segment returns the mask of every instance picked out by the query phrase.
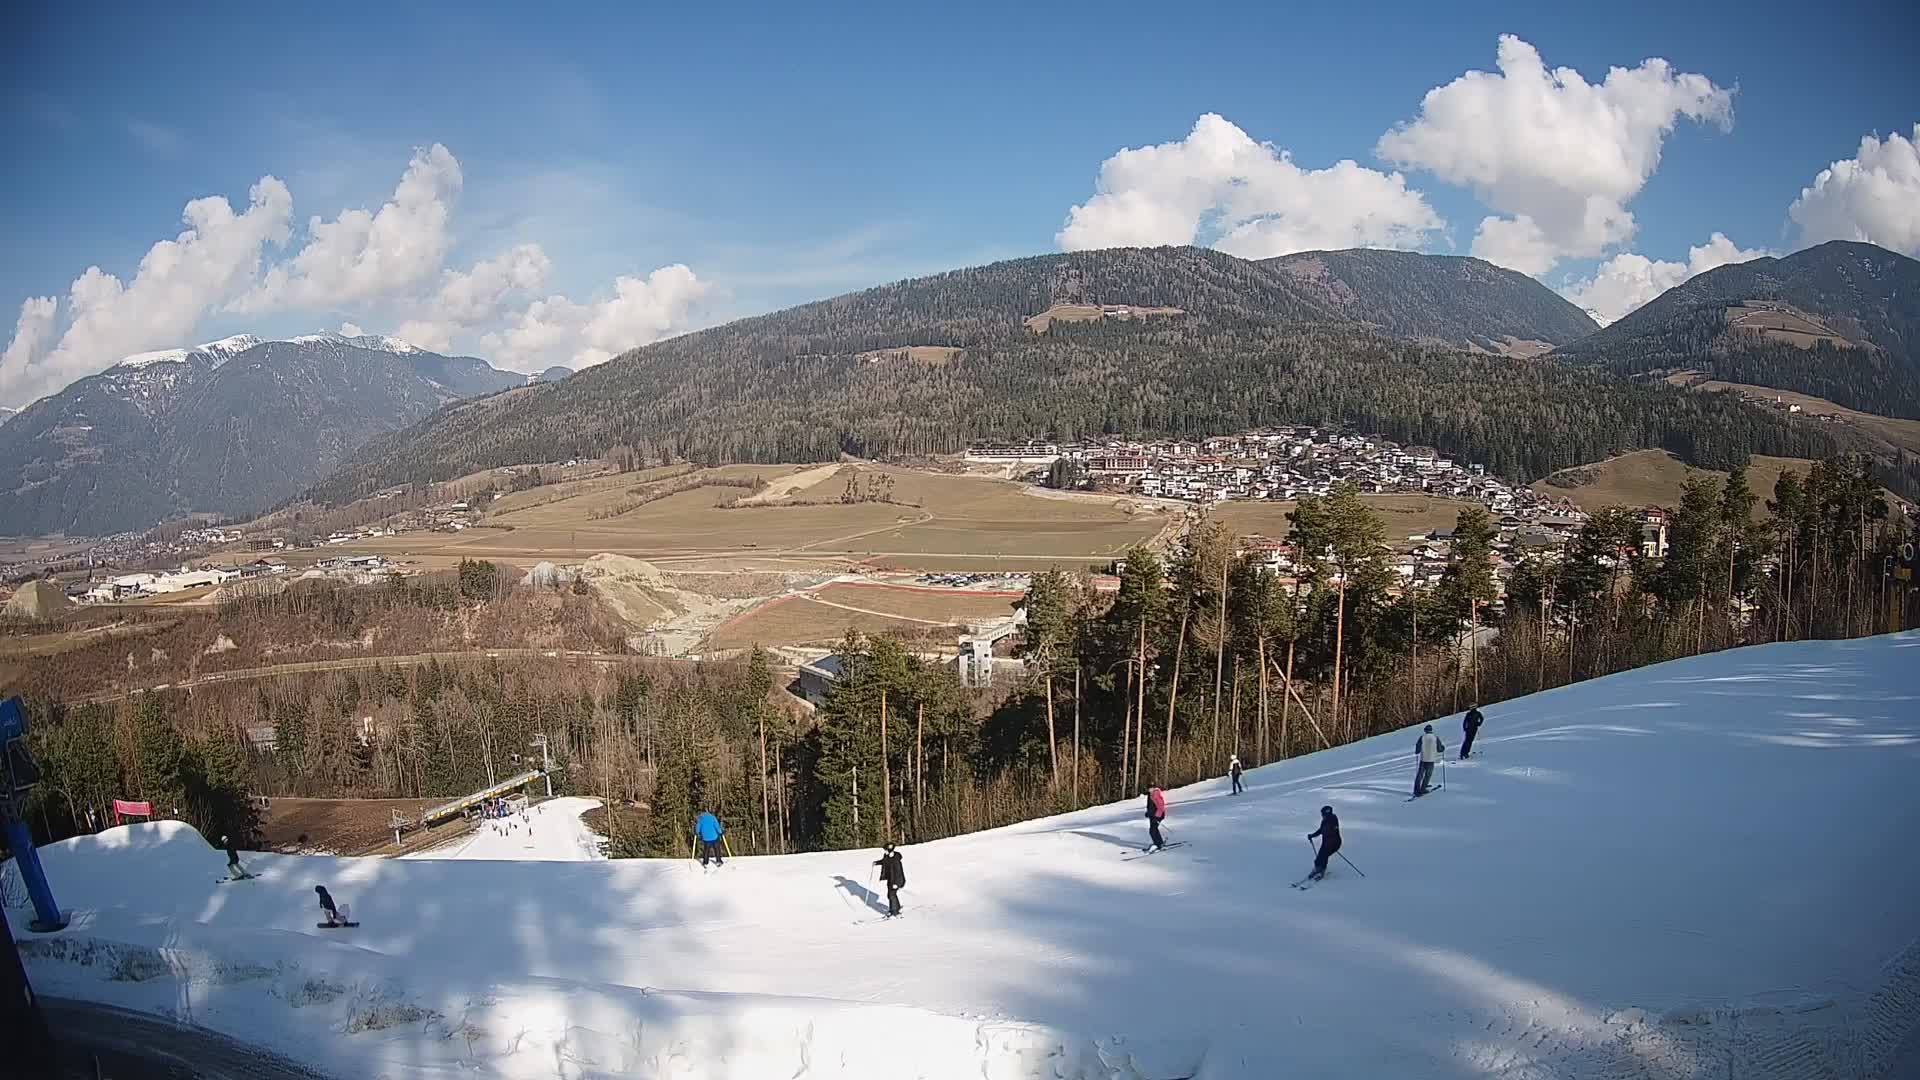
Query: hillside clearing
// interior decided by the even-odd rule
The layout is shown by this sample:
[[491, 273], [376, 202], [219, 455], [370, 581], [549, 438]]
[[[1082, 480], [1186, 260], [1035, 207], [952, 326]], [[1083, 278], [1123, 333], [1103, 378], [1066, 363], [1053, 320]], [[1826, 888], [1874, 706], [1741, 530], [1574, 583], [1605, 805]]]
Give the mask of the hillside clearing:
[[[1553, 497], [1567, 498], [1582, 510], [1591, 511], [1608, 506], [1677, 506], [1686, 480], [1694, 475], [1722, 481], [1727, 473], [1691, 467], [1664, 450], [1644, 450], [1618, 456], [1603, 462], [1561, 471], [1531, 485], [1534, 491]], [[1756, 520], [1767, 516], [1765, 502], [1772, 498], [1780, 475], [1788, 469], [1804, 473], [1813, 463], [1805, 459], [1755, 456], [1751, 460], [1747, 471], [1748, 483], [1757, 499], [1753, 511]]]

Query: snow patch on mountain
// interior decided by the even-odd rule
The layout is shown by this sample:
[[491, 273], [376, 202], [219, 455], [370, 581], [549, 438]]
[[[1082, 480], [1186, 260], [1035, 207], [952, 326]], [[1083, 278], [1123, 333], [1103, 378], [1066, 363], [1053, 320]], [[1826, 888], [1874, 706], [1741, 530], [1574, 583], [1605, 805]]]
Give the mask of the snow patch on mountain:
[[407, 355], [426, 351], [398, 338], [382, 335], [367, 335], [349, 336], [334, 332], [323, 332], [318, 334], [302, 335], [287, 339], [294, 344], [309, 345], [323, 344], [338, 345], [373, 351], [387, 352], [399, 355]]
[[126, 357], [108, 370], [139, 369], [162, 363], [182, 363], [197, 353], [212, 361], [211, 366], [217, 366], [236, 355], [262, 343], [262, 339], [243, 333], [189, 348], [177, 348], [140, 353]]

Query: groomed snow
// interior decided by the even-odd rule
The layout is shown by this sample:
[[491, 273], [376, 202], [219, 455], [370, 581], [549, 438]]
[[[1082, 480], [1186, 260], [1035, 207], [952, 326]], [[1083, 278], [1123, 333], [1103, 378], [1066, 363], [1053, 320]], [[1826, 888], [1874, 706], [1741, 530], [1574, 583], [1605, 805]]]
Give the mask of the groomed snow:
[[[55, 936], [24, 933], [24, 909], [8, 911], [40, 990], [179, 1015], [349, 1077], [779, 1077], [1096, 1078], [1776, 1078], [1897, 1076], [1920, 1014], [1920, 707], [1920, 633], [1857, 641], [1767, 646], [1676, 662], [1492, 707], [1472, 764], [1449, 766], [1445, 791], [1407, 803], [1414, 729], [1253, 771], [1240, 798], [1216, 780], [1171, 792], [1169, 832], [1189, 845], [1130, 860], [1144, 833], [1137, 800], [907, 849], [906, 918], [878, 923], [868, 851], [735, 860], [709, 876], [685, 861], [518, 862], [250, 856], [260, 880], [217, 886], [224, 857], [177, 823], [123, 828], [50, 846], [43, 861], [74, 926]], [[1288, 888], [1310, 865], [1306, 839], [1322, 802], [1339, 809], [1351, 860], [1310, 892]], [[360, 930], [316, 931], [313, 883], [354, 906]], [[1452, 750], [1459, 724], [1436, 725]]]
[[591, 861], [604, 859], [604, 839], [587, 827], [580, 815], [601, 805], [600, 799], [564, 796], [534, 805], [523, 815], [482, 821], [471, 834], [441, 847], [404, 856], [409, 859], [447, 859], [513, 861]]

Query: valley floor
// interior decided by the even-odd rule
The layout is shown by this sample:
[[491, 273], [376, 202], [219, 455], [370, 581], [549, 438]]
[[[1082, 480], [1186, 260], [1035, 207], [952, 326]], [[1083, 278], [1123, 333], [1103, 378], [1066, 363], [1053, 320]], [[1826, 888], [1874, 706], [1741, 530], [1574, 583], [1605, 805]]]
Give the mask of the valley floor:
[[[716, 873], [665, 860], [566, 862], [251, 856], [258, 881], [216, 885], [224, 858], [184, 825], [134, 826], [51, 846], [42, 858], [74, 925], [55, 936], [25, 933], [23, 908], [7, 910], [40, 991], [176, 1015], [344, 1076], [607, 1077], [1263, 1078], [1276, 1077], [1719, 1078], [1894, 1077], [1920, 1017], [1920, 783], [1920, 632], [1862, 640], [1761, 646], [1670, 663], [1491, 707], [1471, 764], [1449, 763], [1444, 790], [1409, 803], [1414, 729], [1251, 771], [1241, 797], [1216, 780], [1169, 792], [1171, 850], [1139, 858], [1146, 834], [1137, 800], [906, 849], [905, 917], [882, 922], [869, 850], [733, 860]], [[1349, 858], [1309, 892], [1289, 888], [1311, 865], [1306, 837], [1324, 803], [1339, 811]], [[316, 930], [313, 884], [354, 907], [359, 930]], [[1454, 757], [1457, 717], [1436, 726]]]

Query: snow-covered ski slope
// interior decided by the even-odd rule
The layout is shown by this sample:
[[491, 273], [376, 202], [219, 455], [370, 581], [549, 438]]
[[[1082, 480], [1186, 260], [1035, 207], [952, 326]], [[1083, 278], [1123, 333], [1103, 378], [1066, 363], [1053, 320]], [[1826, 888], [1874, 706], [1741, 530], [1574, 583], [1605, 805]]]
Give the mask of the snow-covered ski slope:
[[[1170, 792], [1169, 832], [1187, 846], [1128, 862], [1145, 835], [1137, 800], [907, 849], [906, 918], [883, 922], [868, 883], [874, 851], [735, 860], [708, 876], [685, 861], [517, 862], [251, 857], [260, 880], [216, 886], [224, 859], [188, 828], [163, 822], [55, 845], [43, 855], [56, 892], [78, 915], [63, 935], [24, 934], [24, 910], [8, 911], [41, 991], [173, 1013], [349, 1077], [452, 1076], [514, 1077], [1365, 1078], [1774, 1078], [1907, 1076], [1920, 1058], [1920, 633], [1856, 641], [1765, 646], [1676, 662], [1490, 707], [1472, 765], [1450, 764], [1444, 791], [1409, 804], [1415, 729], [1249, 772], [1243, 797], [1216, 780]], [[1351, 860], [1310, 892], [1286, 888], [1309, 868], [1308, 833], [1323, 802], [1337, 806]], [[313, 884], [354, 906], [360, 930], [316, 931]], [[1438, 724], [1453, 757], [1459, 722]]]
[[524, 816], [517, 814], [505, 818], [482, 821], [473, 832], [441, 847], [405, 856], [410, 859], [451, 859], [505, 861], [591, 861], [605, 858], [601, 838], [586, 826], [579, 815], [602, 804], [600, 799], [564, 796], [532, 806]]

